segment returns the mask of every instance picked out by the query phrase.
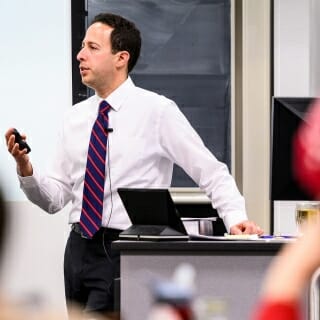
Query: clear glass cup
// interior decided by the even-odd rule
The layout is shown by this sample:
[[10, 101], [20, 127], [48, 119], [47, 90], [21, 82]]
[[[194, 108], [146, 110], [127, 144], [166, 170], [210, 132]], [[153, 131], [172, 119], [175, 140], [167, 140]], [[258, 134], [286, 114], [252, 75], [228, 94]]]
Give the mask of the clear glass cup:
[[296, 208], [295, 217], [298, 234], [298, 235], [302, 235], [303, 228], [305, 224], [313, 223], [319, 219], [320, 219], [320, 202], [318, 201], [305, 201], [303, 202], [299, 202], [296, 204]]

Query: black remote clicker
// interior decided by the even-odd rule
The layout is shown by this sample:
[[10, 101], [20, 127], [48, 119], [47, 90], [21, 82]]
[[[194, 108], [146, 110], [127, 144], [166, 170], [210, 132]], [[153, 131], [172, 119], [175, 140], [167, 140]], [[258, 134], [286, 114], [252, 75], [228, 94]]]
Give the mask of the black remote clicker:
[[22, 138], [20, 134], [17, 129], [14, 129], [13, 134], [15, 137], [15, 143], [18, 143], [19, 145], [19, 150], [27, 149], [27, 153], [28, 153], [32, 150], [31, 149], [27, 143]]

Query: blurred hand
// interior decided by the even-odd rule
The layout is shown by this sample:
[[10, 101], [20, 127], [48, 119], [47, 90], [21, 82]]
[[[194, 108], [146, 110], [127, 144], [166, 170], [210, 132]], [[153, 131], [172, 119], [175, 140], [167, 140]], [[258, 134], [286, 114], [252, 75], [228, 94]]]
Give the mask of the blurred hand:
[[267, 273], [262, 290], [262, 297], [270, 300], [283, 301], [294, 301], [300, 298], [303, 290], [307, 285], [313, 274], [320, 266], [320, 248], [319, 244], [320, 238], [320, 221], [316, 221], [313, 223], [305, 224], [303, 227], [303, 235], [296, 242], [286, 244], [281, 251], [273, 261]]

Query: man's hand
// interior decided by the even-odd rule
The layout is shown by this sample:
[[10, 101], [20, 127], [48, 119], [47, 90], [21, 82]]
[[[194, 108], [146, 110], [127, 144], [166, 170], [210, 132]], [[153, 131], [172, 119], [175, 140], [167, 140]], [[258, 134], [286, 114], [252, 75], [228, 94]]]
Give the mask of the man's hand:
[[[29, 156], [27, 155], [27, 151], [26, 149], [22, 150], [19, 150], [19, 145], [15, 141], [15, 137], [13, 134], [14, 128], [10, 128], [6, 133], [5, 136], [8, 149], [9, 153], [13, 156], [17, 164], [17, 169], [18, 173], [22, 176], [31, 176], [33, 173], [33, 169], [29, 159]], [[21, 136], [23, 140], [26, 140], [26, 137], [23, 133]]]
[[230, 228], [230, 234], [238, 235], [239, 234], [255, 234], [259, 235], [263, 234], [263, 230], [253, 222], [248, 220], [246, 220], [235, 225]]

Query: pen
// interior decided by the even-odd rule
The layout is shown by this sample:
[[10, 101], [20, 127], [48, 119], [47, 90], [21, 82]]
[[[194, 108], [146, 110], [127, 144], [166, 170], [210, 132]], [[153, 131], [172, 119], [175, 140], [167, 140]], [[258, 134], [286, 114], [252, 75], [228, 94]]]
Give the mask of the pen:
[[296, 238], [296, 236], [288, 235], [261, 235], [260, 238], [263, 239], [278, 239], [276, 238], [282, 239], [280, 238], [288, 239], [292, 239]]
[[259, 238], [266, 239], [271, 239], [275, 237], [271, 235], [262, 235], [260, 236], [259, 237]]
[[292, 237], [292, 239], [297, 238], [297, 236], [287, 235], [282, 235], [279, 237], [291, 239]]

